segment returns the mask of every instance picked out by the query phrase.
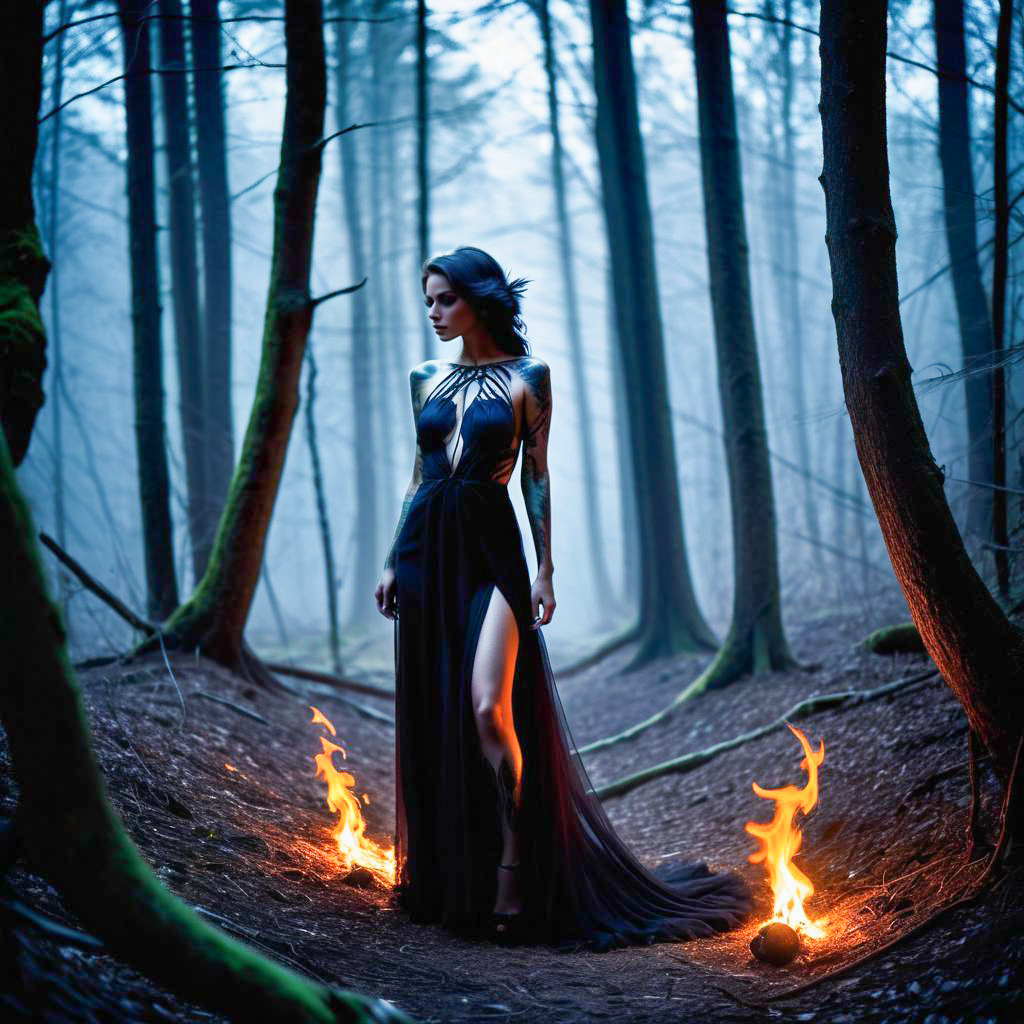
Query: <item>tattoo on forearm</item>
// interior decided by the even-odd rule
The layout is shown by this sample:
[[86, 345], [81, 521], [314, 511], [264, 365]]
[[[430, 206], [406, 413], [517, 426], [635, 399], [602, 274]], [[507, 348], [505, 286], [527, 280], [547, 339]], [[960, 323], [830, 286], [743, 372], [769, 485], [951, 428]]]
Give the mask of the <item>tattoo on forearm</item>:
[[537, 552], [538, 566], [550, 560], [550, 480], [546, 463], [546, 450], [551, 411], [550, 373], [547, 366], [540, 361], [528, 360], [519, 368], [529, 392], [527, 399], [527, 416], [524, 432], [523, 473], [522, 482], [527, 513]]

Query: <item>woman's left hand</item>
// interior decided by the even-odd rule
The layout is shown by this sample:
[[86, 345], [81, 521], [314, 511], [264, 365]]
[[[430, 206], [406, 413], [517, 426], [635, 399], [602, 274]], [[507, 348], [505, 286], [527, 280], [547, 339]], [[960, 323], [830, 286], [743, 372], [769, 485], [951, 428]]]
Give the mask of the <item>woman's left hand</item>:
[[[550, 576], [538, 575], [531, 589], [531, 603], [533, 614], [531, 628], [536, 629], [550, 622], [556, 606], [552, 582]], [[541, 606], [543, 606], [543, 614], [540, 613]]]

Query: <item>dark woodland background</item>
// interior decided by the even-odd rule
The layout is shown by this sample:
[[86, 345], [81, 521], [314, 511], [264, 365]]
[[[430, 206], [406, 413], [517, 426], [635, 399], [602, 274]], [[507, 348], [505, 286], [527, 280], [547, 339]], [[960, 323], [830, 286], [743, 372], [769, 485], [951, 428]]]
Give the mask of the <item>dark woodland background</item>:
[[[4, 1012], [34, 1020], [399, 1020], [681, 1020], [1017, 1020], [1024, 1011], [1022, 833], [1024, 454], [1020, 265], [1024, 10], [1010, 0], [864, 0], [715, 2], [260, 0], [53, 0], [13, 5], [0, 16], [8, 191], [0, 204], [0, 512], [5, 656], [1, 933], [8, 986]], [[835, 924], [827, 949], [770, 974], [746, 950], [755, 928], [707, 943], [568, 959], [543, 951], [496, 952], [409, 925], [380, 890], [344, 886], [322, 851], [326, 809], [309, 769], [308, 704], [323, 703], [346, 739], [378, 838], [392, 829], [392, 627], [372, 601], [414, 461], [408, 370], [422, 359], [459, 357], [427, 329], [418, 270], [426, 255], [474, 244], [531, 281], [524, 306], [532, 351], [551, 366], [555, 620], [544, 630], [571, 725], [611, 817], [650, 862], [676, 851], [749, 872], [743, 822], [762, 813], [748, 786], [800, 780], [786, 715], [827, 743], [821, 814], [809, 820], [804, 861]], [[223, 807], [224, 763], [249, 757], [254, 811]], [[515, 474], [510, 486], [532, 567], [530, 535]]]

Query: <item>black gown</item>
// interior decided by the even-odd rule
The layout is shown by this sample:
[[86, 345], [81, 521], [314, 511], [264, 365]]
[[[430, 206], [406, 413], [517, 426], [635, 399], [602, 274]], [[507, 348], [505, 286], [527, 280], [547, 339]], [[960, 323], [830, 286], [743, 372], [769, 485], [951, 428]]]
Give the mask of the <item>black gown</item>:
[[[518, 452], [510, 384], [517, 373], [528, 383], [543, 363], [526, 356], [485, 365], [441, 364], [416, 419], [423, 478], [408, 507], [394, 545], [398, 616], [395, 621], [397, 830], [398, 890], [400, 903], [417, 921], [439, 923], [455, 931], [476, 931], [493, 908], [501, 835], [495, 774], [481, 752], [471, 701], [472, 665], [480, 629], [493, 587], [498, 587], [513, 611], [520, 633], [513, 692], [514, 725], [522, 751], [523, 772], [518, 827], [520, 883], [527, 934], [540, 943], [600, 948], [702, 936], [737, 925], [750, 910], [750, 892], [734, 873], [711, 875], [703, 864], [661, 866], [657, 877], [638, 861], [615, 832], [591, 786], [568, 730], [540, 629], [531, 629], [531, 586], [521, 535], [506, 484]], [[472, 384], [465, 395], [453, 470], [445, 446], [456, 425], [458, 393]], [[524, 415], [523, 434], [530, 430], [529, 417]]]

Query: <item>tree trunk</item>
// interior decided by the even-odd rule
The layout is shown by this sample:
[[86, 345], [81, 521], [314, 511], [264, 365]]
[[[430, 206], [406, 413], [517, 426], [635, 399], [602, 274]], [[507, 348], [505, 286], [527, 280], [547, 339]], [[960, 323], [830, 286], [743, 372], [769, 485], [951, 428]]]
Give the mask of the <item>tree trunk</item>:
[[42, 379], [46, 365], [46, 338], [38, 307], [49, 268], [36, 225], [31, 183], [38, 138], [37, 119], [42, 88], [41, 57], [43, 17], [42, 3], [4, 4], [0, 16], [0, 98], [5, 120], [5, 141], [1, 165], [7, 185], [0, 191], [0, 421], [15, 465], [20, 464], [26, 453], [37, 414], [43, 403]]
[[[61, 105], [63, 97], [65, 33], [61, 33], [54, 41], [55, 49], [54, 61], [55, 65], [51, 109], [59, 111], [53, 116], [50, 128], [51, 133], [48, 226], [48, 243], [52, 265], [49, 280], [49, 330], [52, 354], [50, 378], [53, 382], [50, 406], [53, 434], [53, 475], [55, 530], [56, 538], [61, 547], [66, 549], [66, 518], [64, 480], [64, 457], [62, 403], [60, 385], [63, 368], [63, 355], [61, 313], [60, 309], [58, 243], [60, 216], [59, 190], [60, 180], [62, 129]], [[67, 593], [64, 573], [57, 573], [60, 584], [60, 602], [62, 610], [66, 610]], [[67, 21], [67, 1], [61, 0], [58, 7], [58, 23], [62, 25]]]
[[823, 0], [821, 10], [821, 106], [828, 247], [833, 284], [833, 309], [846, 402], [854, 429], [859, 460], [895, 571], [915, 623], [928, 652], [964, 708], [971, 727], [991, 753], [997, 771], [1006, 781], [1024, 725], [1024, 701], [1019, 683], [1024, 665], [1024, 640], [993, 599], [970, 562], [944, 497], [941, 469], [934, 463], [912, 388], [899, 311], [895, 252], [896, 230], [889, 189], [885, 111], [886, 0], [866, 0], [853, 6], [844, 0]]
[[632, 663], [636, 666], [657, 657], [714, 646], [714, 636], [703, 619], [693, 591], [685, 547], [656, 275], [651, 219], [637, 107], [629, 24], [624, 0], [590, 1], [597, 103], [596, 134], [606, 223], [612, 262], [618, 339], [629, 419], [640, 547], [640, 641]]
[[137, 458], [148, 597], [149, 618], [162, 621], [177, 608], [178, 594], [174, 565], [169, 480], [166, 454], [160, 299], [156, 231], [156, 216], [149, 6], [146, 0], [118, 0], [124, 55], [126, 133], [134, 371]]
[[568, 213], [557, 89], [555, 59], [548, 0], [534, 0], [534, 9], [539, 21], [543, 47], [548, 99], [549, 128], [552, 146], [552, 175], [559, 234], [559, 255], [573, 379], [579, 413], [579, 438], [590, 561], [599, 614], [604, 619], [598, 626], [607, 628], [613, 591], [607, 565], [606, 550], [601, 520], [601, 504], [597, 481], [597, 462], [594, 451], [592, 419], [586, 375], [587, 354], [584, 349], [575, 276], [572, 230]]
[[195, 201], [192, 172], [183, 12], [181, 0], [160, 0], [159, 30], [161, 65], [171, 72], [160, 76], [169, 197], [169, 233], [171, 280], [180, 393], [180, 413], [184, 461], [186, 470], [188, 523], [195, 581], [203, 577], [212, 539], [207, 523], [210, 500], [205, 482], [208, 439], [203, 406], [203, 380], [204, 374], [199, 297], [199, 276], [196, 245]]
[[[790, 394], [787, 398], [787, 415], [790, 419], [796, 445], [797, 461], [802, 470], [803, 516], [812, 545], [813, 565], [820, 574], [824, 571], [822, 540], [817, 506], [812, 489], [813, 468], [808, 432], [805, 378], [807, 358], [804, 339], [803, 324], [805, 314], [800, 297], [800, 254], [797, 210], [796, 157], [792, 115], [792, 105], [794, 89], [791, 54], [792, 36], [792, 0], [783, 0], [783, 23], [778, 26], [781, 91], [779, 115], [782, 131], [782, 150], [778, 166], [771, 172], [775, 187], [778, 234], [778, 250], [772, 260], [783, 316], [783, 329]], [[774, 17], [774, 4], [768, 4], [768, 13]]]
[[[356, 477], [356, 561], [351, 574], [353, 597], [350, 620], [365, 623], [375, 612], [371, 598], [380, 573], [381, 560], [379, 556], [376, 469], [372, 454], [375, 450], [374, 413], [371, 364], [373, 341], [369, 336], [369, 301], [365, 289], [354, 294], [352, 304], [351, 361], [352, 412]], [[364, 277], [366, 260], [362, 220], [361, 185], [354, 135], [349, 133], [339, 139], [344, 217], [352, 265], [356, 278]], [[339, 20], [336, 24], [337, 68], [337, 119], [339, 130], [349, 124], [349, 89], [352, 76], [349, 66], [350, 24]], [[335, 9], [341, 17], [350, 12], [349, 0], [336, 0]]]
[[731, 628], [716, 658], [703, 677], [703, 688], [723, 687], [746, 672], [786, 668], [793, 663], [782, 627], [774, 502], [751, 296], [738, 141], [725, 0], [693, 0], [693, 43], [697, 82], [701, 162], [708, 247], [709, 278], [714, 319], [725, 446], [731, 502], [734, 561], [734, 594]]
[[[295, 1024], [407, 1020], [385, 1004], [315, 983], [276, 964], [204, 921], [193, 909], [169, 892], [140, 854], [111, 805], [92, 748], [79, 690], [69, 663], [60, 615], [47, 596], [31, 515], [19, 491], [5, 440], [0, 436], [0, 573], [5, 584], [0, 590], [0, 637], [7, 667], [0, 693], [0, 716], [9, 744], [20, 800], [15, 819], [18, 845], [31, 867], [59, 891], [66, 907], [120, 959], [180, 996], [234, 1019]], [[60, 758], [51, 756], [59, 744]]]
[[309, 288], [315, 207], [321, 168], [323, 119], [326, 100], [326, 80], [320, 0], [289, 0], [286, 7], [287, 91], [278, 177], [274, 197], [274, 229], [273, 254], [257, 389], [241, 454], [207, 568], [192, 597], [176, 611], [166, 628], [173, 641], [186, 650], [197, 649], [227, 666], [249, 665], [249, 656], [243, 645], [243, 632], [259, 577], [265, 543], [299, 398], [299, 379], [313, 313]]
[[232, 342], [232, 270], [230, 197], [228, 179], [218, 0], [190, 0], [192, 58], [197, 154], [197, 167], [202, 219], [203, 285], [203, 330], [204, 416], [206, 427], [206, 491], [208, 499], [204, 514], [205, 532], [211, 543], [233, 476], [235, 460], [231, 390]]
[[[366, 453], [381, 470], [377, 475], [378, 507], [389, 508], [399, 504], [393, 460], [395, 454], [394, 425], [396, 421], [395, 402], [404, 397], [404, 389], [395, 392], [391, 372], [395, 341], [391, 326], [391, 311], [387, 303], [384, 281], [383, 235], [385, 208], [383, 183], [385, 106], [383, 81], [386, 43], [383, 22], [387, 15], [387, 0], [372, 0], [367, 57], [370, 65], [369, 100], [370, 120], [375, 126], [368, 130], [370, 215], [369, 222], [369, 283], [371, 315], [370, 334], [362, 341], [370, 346], [372, 363], [371, 376], [374, 395], [371, 401], [376, 418], [375, 451]], [[367, 618], [378, 614], [367, 601]], [[377, 581], [373, 579], [370, 588], [371, 594]], [[375, 572], [379, 575], [379, 567], [375, 564]]]
[[[338, 589], [329, 519], [327, 512], [326, 497], [316, 432], [315, 405], [317, 368], [312, 345], [307, 343], [306, 353], [307, 371], [307, 388], [305, 408], [307, 441], [309, 449], [321, 542], [323, 547], [329, 627], [329, 646], [333, 671], [336, 676], [343, 675], [341, 662], [337, 594]], [[279, 629], [283, 633], [278, 612], [274, 613], [279, 619]]]
[[[416, 34], [416, 149], [417, 195], [417, 234], [418, 252], [417, 271], [430, 256], [429, 212], [429, 82], [427, 8], [426, 0], [417, 0]], [[433, 359], [434, 343], [428, 321], [424, 316], [422, 325], [423, 360]]]
[[[993, 183], [994, 205], [994, 253], [992, 277], [992, 357], [998, 364], [1005, 342], [1005, 315], [1008, 268], [1009, 228], [1008, 172], [1007, 165], [1008, 87], [1011, 54], [1012, 0], [999, 0], [999, 10], [995, 74]], [[1009, 580], [1005, 432], [1005, 369], [997, 364], [991, 376], [993, 486], [992, 497], [992, 541], [999, 594], [1006, 603], [1009, 599]]]
[[[934, 0], [934, 18], [938, 73], [939, 154], [943, 180], [943, 208], [964, 364], [965, 368], [982, 371], [989, 358], [993, 340], [991, 320], [979, 264], [976, 224], [975, 187], [970, 148], [971, 140], [964, 32], [964, 0]], [[992, 400], [991, 379], [984, 371], [965, 377], [968, 455], [968, 478], [976, 484], [968, 490], [966, 530], [986, 539], [991, 534], [994, 492], [987, 485], [993, 482]]]

